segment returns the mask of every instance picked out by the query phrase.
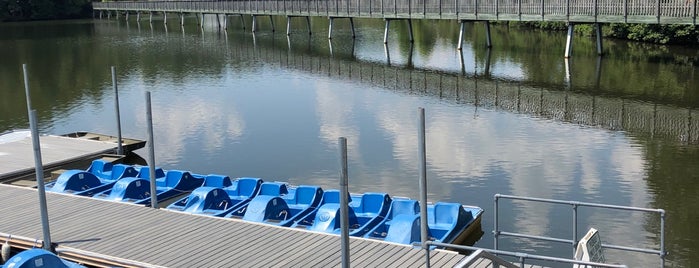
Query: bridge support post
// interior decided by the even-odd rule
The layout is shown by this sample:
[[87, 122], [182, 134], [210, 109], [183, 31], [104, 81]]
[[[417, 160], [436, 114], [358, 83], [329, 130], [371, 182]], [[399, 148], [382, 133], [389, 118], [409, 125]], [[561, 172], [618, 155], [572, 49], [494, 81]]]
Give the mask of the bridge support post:
[[332, 39], [333, 26], [333, 22], [334, 18], [333, 17], [329, 17], [329, 24], [328, 39]]
[[254, 33], [256, 30], [256, 15], [252, 15], [252, 22], [251, 31]]
[[461, 19], [460, 24], [459, 37], [458, 41], [457, 50], [462, 50], [463, 44], [463, 38], [465, 25], [465, 21]]
[[595, 23], [596, 36], [597, 52], [598, 55], [603, 55], [603, 51], [602, 30], [602, 25], [599, 23]]
[[310, 16], [306, 16], [305, 19], [306, 17], [306, 22], [309, 36], [310, 35], [312, 35], [311, 25], [310, 20]]
[[486, 44], [488, 48], [491, 48], [492, 46], [491, 33], [490, 29], [490, 25], [489, 21], [485, 21], [486, 39]]
[[573, 41], [574, 27], [574, 23], [569, 23], [568, 26], [567, 36], [566, 43], [564, 58], [570, 58], [572, 51]]
[[407, 20], [409, 29], [409, 35], [410, 43], [414, 43], [413, 29], [412, 24], [412, 20], [410, 19]]
[[275, 27], [273, 19], [273, 16], [271, 15], [269, 15], [270, 23], [272, 31], [273, 32], [275, 32]]
[[388, 19], [386, 19], [385, 22], [384, 41], [383, 39], [384, 44], [387, 44], [388, 40], [388, 33], [390, 24], [390, 20]]

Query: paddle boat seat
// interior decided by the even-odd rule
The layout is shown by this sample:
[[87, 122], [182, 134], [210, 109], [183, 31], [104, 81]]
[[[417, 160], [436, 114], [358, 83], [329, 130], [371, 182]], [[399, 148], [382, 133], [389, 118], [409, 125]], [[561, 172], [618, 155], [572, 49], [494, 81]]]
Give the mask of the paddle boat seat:
[[136, 176], [137, 172], [133, 167], [126, 165], [118, 164], [112, 165], [112, 163], [101, 160], [94, 160], [91, 165], [86, 171], [78, 170], [69, 170], [59, 175], [55, 182], [46, 185], [47, 190], [54, 192], [70, 193], [83, 196], [91, 196], [95, 194], [111, 188], [116, 181], [124, 177], [129, 177]]
[[214, 174], [210, 174], [205, 176], [204, 187], [228, 187], [232, 185], [232, 181], [229, 176]]
[[[265, 182], [260, 185], [259, 191], [256, 196], [280, 196], [288, 194], [287, 184], [280, 182]], [[227, 213], [224, 217], [231, 218], [231, 217], [240, 218], [244, 217], [248, 208], [250, 202], [246, 202], [246, 203]]]
[[282, 196], [263, 195], [259, 195], [252, 199], [243, 217], [243, 220], [266, 223], [283, 226], [290, 226], [298, 219], [306, 215], [315, 209], [321, 202], [323, 191], [319, 186], [312, 186], [302, 185], [294, 188], [288, 189], [288, 193]]
[[[140, 178], [149, 179], [150, 177], [150, 167], [148, 166], [134, 166], [134, 168], [138, 171], [138, 175], [136, 177]], [[155, 174], [156, 178], [160, 178], [165, 177], [165, 172], [162, 168], [156, 167], [155, 172]]]
[[[332, 221], [331, 217], [334, 217], [337, 211], [333, 211], [334, 209], [333, 204], [337, 204], [336, 208], [339, 209], [340, 197], [340, 190], [331, 189], [323, 192], [321, 202], [317, 208], [308, 213], [303, 217], [300, 218], [293, 224], [290, 226], [297, 228], [309, 229], [313, 227], [315, 229], [326, 229], [330, 228], [330, 224], [335, 224], [327, 221]], [[317, 220], [321, 220], [319, 221], [324, 222], [323, 226], [312, 227]], [[348, 202], [352, 202], [352, 198], [348, 193]], [[350, 213], [354, 215], [354, 211]], [[339, 217], [338, 222], [339, 224]]]
[[[239, 178], [231, 182], [229, 177], [217, 175], [209, 175], [203, 186], [196, 189], [189, 195], [169, 205], [167, 209], [182, 211], [198, 214], [203, 214], [215, 216], [222, 216], [248, 203], [252, 197], [256, 195], [263, 181], [258, 178]], [[226, 187], [214, 187], [212, 186], [230, 185]], [[213, 177], [213, 180], [208, 180]]]
[[[378, 224], [375, 227], [365, 234], [366, 238], [384, 239], [387, 241], [402, 243], [401, 241], [409, 242], [412, 236], [410, 233], [412, 226], [412, 218], [419, 215], [419, 205], [418, 201], [409, 199], [393, 199], [386, 217]], [[404, 223], [403, 225], [395, 227], [391, 236], [387, 238], [389, 229], [393, 228], [394, 219], [398, 219], [394, 221]], [[400, 218], [400, 215], [411, 216]], [[405, 225], [406, 221], [410, 223], [410, 225]], [[401, 237], [400, 234], [404, 234]], [[417, 235], [419, 236], [419, 231]]]
[[138, 172], [134, 167], [128, 165], [118, 164], [113, 164], [110, 162], [99, 159], [93, 160], [91, 164], [86, 171], [93, 174], [101, 179], [110, 180], [117, 180], [123, 177], [133, 177], [137, 176]]
[[474, 220], [472, 214], [465, 211], [461, 204], [455, 203], [438, 202], [433, 205], [428, 206], [428, 225], [431, 238], [439, 242], [450, 243], [466, 226], [469, 223]]
[[[365, 193], [358, 199], [360, 203], [356, 204], [354, 202], [350, 203], [350, 208], [356, 215], [359, 226], [350, 229], [350, 236], [362, 236], [368, 232], [385, 218], [392, 202], [392, 200], [387, 193]], [[339, 230], [335, 231], [339, 233]]]
[[150, 183], [147, 179], [132, 177], [127, 177], [116, 182], [112, 188], [103, 192], [94, 195], [93, 198], [115, 201], [138, 203], [142, 200], [149, 201], [150, 195]]
[[[181, 194], [190, 192], [204, 184], [204, 177], [194, 177], [190, 172], [175, 170], [171, 170], [166, 172], [164, 177], [156, 178], [156, 193], [158, 202], [164, 201]], [[150, 205], [150, 180], [143, 178], [125, 178], [118, 181], [111, 190], [106, 191], [100, 194], [99, 198], [139, 204]], [[138, 184], [140, 189], [145, 182], [148, 194], [138, 194], [134, 196], [130, 196], [128, 191], [116, 191], [117, 186], [126, 179], [125, 183]], [[121, 184], [121, 187], [129, 188], [126, 186]], [[143, 166], [140, 171], [143, 172]]]

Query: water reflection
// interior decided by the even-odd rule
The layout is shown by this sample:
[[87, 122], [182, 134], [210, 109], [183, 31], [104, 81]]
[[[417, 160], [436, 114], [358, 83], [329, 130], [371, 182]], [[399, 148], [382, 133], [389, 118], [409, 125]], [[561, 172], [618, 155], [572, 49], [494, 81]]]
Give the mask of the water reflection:
[[[325, 38], [298, 37], [284, 40], [285, 36], [267, 32], [249, 33], [202, 30], [196, 25], [184, 25], [181, 35], [152, 25], [150, 33], [126, 32], [122, 23], [101, 23], [76, 26], [63, 31], [59, 41], [31, 41], [20, 47], [1, 42], [0, 88], [21, 88], [17, 67], [19, 62], [28, 60], [36, 75], [35, 99], [46, 132], [58, 133], [79, 130], [113, 132], [108, 65], [119, 65], [124, 136], [145, 137], [143, 91], [153, 91], [157, 161], [164, 167], [225, 174], [287, 180], [297, 184], [318, 184], [327, 188], [337, 188], [337, 136], [348, 137], [351, 191], [386, 191], [396, 195], [416, 197], [417, 162], [415, 107], [427, 108], [429, 200], [457, 201], [490, 209], [494, 192], [628, 205], [665, 207], [673, 224], [668, 241], [678, 266], [691, 266], [694, 257], [681, 248], [694, 248], [690, 241], [697, 236], [691, 227], [697, 223], [695, 210], [675, 209], [675, 204], [695, 208], [696, 160], [699, 129], [690, 93], [666, 91], [625, 94], [630, 88], [616, 90], [617, 80], [628, 79], [614, 70], [629, 70], [613, 57], [564, 63], [556, 52], [555, 59], [539, 59], [543, 54], [528, 52], [525, 45], [534, 43], [524, 35], [516, 35], [523, 43], [498, 45], [497, 34], [494, 49], [467, 48], [455, 53], [448, 38], [422, 24], [433, 43], [398, 44], [386, 46], [372, 43], [371, 34], [382, 35], [367, 25], [357, 42], [327, 42]], [[581, 211], [581, 232], [594, 222], [602, 225], [607, 242], [631, 245], [655, 245], [659, 239], [651, 234], [658, 229], [654, 220], [637, 215], [618, 215], [603, 211]], [[502, 214], [511, 218], [501, 227], [534, 234], [569, 238], [570, 209], [551, 206], [526, 206], [517, 202]], [[0, 90], [0, 130], [26, 125], [21, 102], [7, 101], [21, 99], [21, 92]], [[632, 266], [641, 266], [652, 257], [631, 258], [611, 252], [609, 259], [622, 261]], [[477, 245], [490, 247], [491, 213], [484, 217], [485, 238]], [[571, 248], [540, 245], [555, 254], [569, 257]], [[523, 249], [534, 245], [529, 241], [513, 240], [508, 247]], [[27, 29], [3, 31], [9, 35], [22, 36]], [[683, 84], [665, 73], [669, 85]], [[75, 68], [64, 72], [61, 64]], [[683, 68], [669, 65], [671, 71]], [[339, 26], [335, 35], [344, 34]], [[541, 70], [531, 67], [539, 63]]]

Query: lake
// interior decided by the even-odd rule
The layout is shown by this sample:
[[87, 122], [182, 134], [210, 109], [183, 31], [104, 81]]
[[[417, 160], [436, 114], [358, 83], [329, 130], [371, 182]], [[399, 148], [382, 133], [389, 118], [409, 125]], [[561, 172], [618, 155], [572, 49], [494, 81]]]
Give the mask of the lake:
[[[293, 184], [316, 184], [326, 189], [339, 188], [338, 137], [348, 138], [349, 182], [351, 192], [382, 191], [395, 196], [418, 198], [417, 107], [426, 109], [428, 200], [453, 202], [484, 207], [483, 235], [474, 245], [493, 248], [494, 193], [666, 209], [667, 267], [699, 267], [699, 233], [691, 227], [699, 225], [699, 50], [693, 49], [605, 40], [605, 57], [597, 58], [594, 38], [576, 36], [572, 58], [564, 60], [565, 33], [537, 31], [500, 24], [492, 26], [493, 48], [487, 49], [483, 24], [467, 23], [463, 52], [456, 50], [459, 24], [453, 21], [414, 21], [415, 43], [410, 45], [406, 24], [393, 22], [387, 46], [383, 44], [383, 20], [357, 20], [357, 38], [353, 41], [347, 21], [336, 20], [332, 42], [327, 39], [327, 18], [312, 18], [312, 35], [308, 35], [304, 20], [292, 21], [292, 35], [287, 37], [282, 29], [284, 17], [275, 17], [277, 32], [272, 32], [268, 20], [259, 20], [256, 34], [243, 30], [239, 20], [230, 18], [228, 31], [218, 31], [210, 17], [202, 30], [192, 15], [182, 28], [174, 18], [166, 27], [161, 20], [137, 23], [133, 20], [94, 20], [0, 23], [0, 132], [28, 127], [21, 64], [29, 64], [32, 103], [39, 116], [40, 132], [50, 134], [87, 131], [116, 135], [116, 127], [110, 66], [117, 66], [123, 136], [143, 139], [147, 137], [145, 92], [152, 92], [156, 163], [164, 168], [288, 181]], [[578, 209], [578, 237], [582, 237], [590, 226], [600, 230], [603, 243], [659, 249], [659, 216], [582, 207]], [[551, 205], [501, 200], [499, 230], [571, 239], [572, 208], [567, 205]], [[573, 247], [568, 244], [500, 237], [500, 249], [571, 258]], [[635, 267], [655, 267], [660, 260], [654, 255], [605, 250], [606, 260]], [[146, 149], [136, 152], [147, 159]]]

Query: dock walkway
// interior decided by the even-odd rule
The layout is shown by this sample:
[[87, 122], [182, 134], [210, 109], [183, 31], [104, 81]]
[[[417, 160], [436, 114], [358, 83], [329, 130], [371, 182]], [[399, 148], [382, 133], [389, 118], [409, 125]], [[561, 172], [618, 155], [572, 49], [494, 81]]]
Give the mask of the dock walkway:
[[[47, 193], [49, 220], [52, 239], [60, 256], [69, 259], [75, 256], [75, 252], [86, 252], [85, 256], [102, 256], [105, 262], [139, 263], [148, 267], [341, 267], [340, 236], [254, 223], [237, 220], [189, 214], [128, 204], [54, 193]], [[35, 189], [0, 184], [0, 200], [11, 200], [0, 207], [0, 232], [30, 238], [42, 238], [42, 232], [37, 193]], [[350, 239], [351, 265], [357, 267], [416, 267], [425, 266], [424, 251], [408, 246], [354, 237]], [[443, 250], [432, 250], [431, 255], [431, 267], [452, 267], [465, 257], [455, 252]], [[74, 254], [63, 254], [70, 251]]]

